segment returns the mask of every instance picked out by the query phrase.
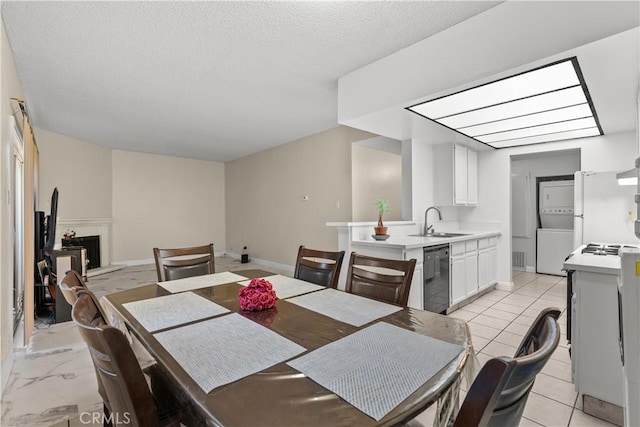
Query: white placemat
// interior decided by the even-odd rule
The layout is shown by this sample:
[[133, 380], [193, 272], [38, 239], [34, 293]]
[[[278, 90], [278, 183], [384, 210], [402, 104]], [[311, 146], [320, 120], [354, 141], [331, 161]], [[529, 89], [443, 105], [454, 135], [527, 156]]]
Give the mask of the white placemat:
[[305, 348], [250, 320], [236, 313], [158, 333], [154, 336], [160, 343], [201, 388], [207, 393], [219, 386], [227, 384], [270, 367], [304, 352]]
[[232, 283], [245, 280], [246, 277], [227, 271], [213, 274], [192, 277], [157, 283], [163, 288], [172, 293], [185, 292], [183, 291], [198, 289], [206, 287], [219, 285], [228, 283]]
[[379, 322], [351, 335], [322, 347], [286, 364], [303, 373], [320, 385], [338, 395], [366, 414], [378, 421], [436, 374], [464, 350], [462, 346], [448, 343], [435, 339], [383, 322]]
[[332, 289], [326, 289], [321, 291], [308, 294], [289, 299], [288, 301], [308, 309], [322, 314], [343, 322], [356, 326], [360, 326], [380, 318], [394, 313], [403, 309], [397, 306], [362, 297], [352, 294]]
[[[281, 275], [273, 275], [271, 276], [262, 277], [271, 283], [276, 294], [279, 299], [284, 299], [299, 295], [305, 294], [314, 291], [326, 289], [326, 287], [301, 280]], [[244, 286], [249, 284], [251, 280], [246, 280], [238, 283]]]
[[229, 312], [229, 310], [203, 297], [190, 292], [183, 293], [159, 297], [127, 303], [122, 306], [129, 311], [140, 323], [147, 331], [152, 332], [167, 328]]

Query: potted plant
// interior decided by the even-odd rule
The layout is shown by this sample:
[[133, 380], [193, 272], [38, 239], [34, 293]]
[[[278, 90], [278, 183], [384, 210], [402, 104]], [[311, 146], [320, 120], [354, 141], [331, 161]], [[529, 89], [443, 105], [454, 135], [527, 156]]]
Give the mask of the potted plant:
[[390, 211], [390, 208], [388, 202], [385, 198], [378, 198], [375, 202], [378, 212], [378, 223], [376, 227], [374, 227], [375, 235], [380, 236], [387, 236], [387, 227], [384, 226], [383, 221], [383, 216], [386, 212]]

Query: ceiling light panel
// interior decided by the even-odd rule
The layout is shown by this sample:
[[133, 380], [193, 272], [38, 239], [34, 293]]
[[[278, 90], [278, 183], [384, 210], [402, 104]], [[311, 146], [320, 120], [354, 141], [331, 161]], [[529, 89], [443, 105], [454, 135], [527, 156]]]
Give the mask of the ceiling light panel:
[[[526, 140], [528, 144], [560, 140], [559, 136], [565, 132], [578, 131], [589, 128], [596, 128], [596, 135], [603, 134], [576, 58], [574, 57], [507, 78], [412, 106], [407, 109], [478, 141], [496, 148], [520, 145]], [[512, 139], [512, 144], [503, 142]], [[593, 136], [591, 130], [588, 136]]]

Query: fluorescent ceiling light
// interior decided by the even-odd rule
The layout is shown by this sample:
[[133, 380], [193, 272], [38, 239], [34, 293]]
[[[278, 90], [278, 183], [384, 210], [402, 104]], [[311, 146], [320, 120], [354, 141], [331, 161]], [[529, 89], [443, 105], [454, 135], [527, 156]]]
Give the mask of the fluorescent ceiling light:
[[406, 109], [494, 148], [501, 148], [598, 135], [603, 133], [576, 58], [574, 57], [510, 77], [411, 106]]

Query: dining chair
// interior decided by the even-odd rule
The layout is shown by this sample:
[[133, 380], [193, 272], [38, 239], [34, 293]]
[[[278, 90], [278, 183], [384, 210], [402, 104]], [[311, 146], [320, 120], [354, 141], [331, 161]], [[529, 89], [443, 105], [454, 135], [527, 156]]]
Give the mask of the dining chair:
[[[76, 291], [87, 288], [81, 276], [75, 270], [71, 270], [66, 273], [64, 277], [59, 281], [58, 286], [63, 296], [68, 303], [72, 306], [75, 302], [77, 298], [76, 295]], [[97, 307], [100, 309], [100, 306]]]
[[416, 263], [416, 259], [404, 260], [396, 260], [372, 257], [351, 252], [345, 291], [351, 293], [404, 307], [407, 305], [411, 283]]
[[499, 398], [507, 383], [512, 376], [517, 364], [512, 358], [506, 357], [498, 357], [490, 359], [486, 362], [476, 377], [468, 391], [464, 400], [453, 422], [453, 427], [486, 427], [488, 424]]
[[153, 248], [158, 280], [161, 282], [202, 275], [215, 273], [214, 245], [211, 244], [203, 246], [183, 248], [165, 249]]
[[146, 378], [137, 361], [131, 346], [121, 330], [108, 324], [102, 314], [95, 296], [88, 289], [79, 289], [77, 293], [77, 298], [72, 311], [72, 318], [89, 349], [96, 373], [99, 387], [102, 387], [105, 420], [111, 420], [113, 425], [130, 425], [144, 427], [169, 426], [180, 426], [180, 420], [190, 419], [182, 411], [166, 389], [164, 384], [153, 369], [148, 370]]
[[545, 365], [557, 347], [560, 339], [560, 330], [558, 321], [561, 311], [556, 308], [545, 308], [539, 314], [527, 332], [514, 355], [513, 359], [516, 363], [514, 371], [500, 395], [492, 414], [488, 426], [493, 427], [506, 427], [519, 425], [528, 397], [537, 375]]
[[317, 284], [323, 286], [336, 289], [345, 252], [344, 251], [334, 252], [311, 249], [301, 245], [298, 251], [294, 274], [294, 278]]

